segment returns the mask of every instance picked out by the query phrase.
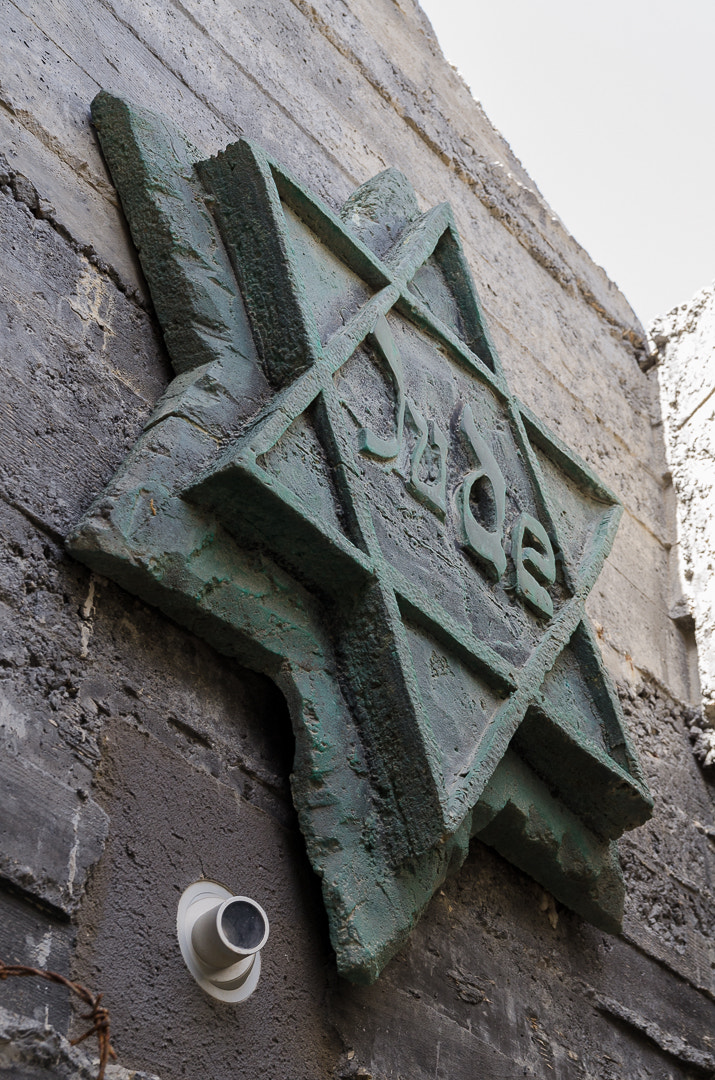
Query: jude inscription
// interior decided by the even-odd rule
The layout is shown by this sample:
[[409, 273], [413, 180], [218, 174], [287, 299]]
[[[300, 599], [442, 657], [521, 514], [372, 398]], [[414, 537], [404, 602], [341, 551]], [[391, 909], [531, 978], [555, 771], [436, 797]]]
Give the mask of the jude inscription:
[[[478, 430], [470, 404], [459, 401], [457, 409], [460, 417], [459, 430], [477, 464], [462, 479], [455, 492], [454, 503], [460, 522], [463, 547], [480, 567], [495, 583], [501, 580], [507, 569], [507, 551], [515, 565], [515, 594], [538, 616], [549, 619], [554, 615], [553, 601], [546, 588], [556, 581], [556, 561], [553, 546], [546, 530], [539, 520], [526, 512], [520, 514], [513, 527], [510, 540], [505, 535], [507, 492], [506, 480], [487, 439]], [[443, 521], [448, 513], [447, 480], [448, 438], [435, 419], [426, 420], [419, 408], [406, 393], [402, 358], [386, 318], [380, 315], [370, 337], [384, 360], [394, 386], [395, 402], [394, 434], [387, 437], [378, 434], [368, 427], [362, 427], [358, 434], [358, 448], [366, 456], [385, 463], [394, 462], [404, 449], [406, 427], [412, 427], [416, 435], [415, 445], [410, 455], [406, 485], [408, 491]], [[425, 479], [420, 472], [429, 448], [433, 465]]]

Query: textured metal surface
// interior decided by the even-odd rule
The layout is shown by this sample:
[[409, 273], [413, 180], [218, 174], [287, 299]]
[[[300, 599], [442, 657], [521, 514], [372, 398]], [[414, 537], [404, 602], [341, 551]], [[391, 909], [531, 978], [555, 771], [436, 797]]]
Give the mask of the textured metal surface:
[[407, 179], [391, 169], [359, 188], [336, 216], [260, 150], [244, 140], [204, 163], [169, 122], [102, 93], [93, 110], [106, 158], [124, 206], [177, 374], [122, 468], [68, 540], [74, 555], [162, 609], [225, 653], [273, 677], [286, 694], [297, 737], [292, 791], [311, 860], [320, 875], [340, 972], [355, 981], [371, 981], [402, 942], [434, 891], [464, 860], [470, 835], [479, 836], [598, 926], [619, 928], [624, 890], [612, 843], [623, 831], [646, 821], [652, 805], [583, 607], [610, 547], [621, 510], [613, 494], [510, 393], [484, 321], [448, 205], [421, 214]]

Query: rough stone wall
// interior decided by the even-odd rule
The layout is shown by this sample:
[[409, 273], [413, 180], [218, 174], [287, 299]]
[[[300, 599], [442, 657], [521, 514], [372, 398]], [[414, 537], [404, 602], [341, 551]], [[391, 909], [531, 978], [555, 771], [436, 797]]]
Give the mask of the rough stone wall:
[[[715, 1072], [715, 831], [712, 784], [692, 753], [688, 732], [699, 696], [693, 636], [673, 610], [675, 521], [653, 369], [648, 369], [642, 330], [622, 295], [570, 237], [442, 56], [420, 9], [410, 0], [262, 0], [252, 3], [114, 0], [0, 0], [0, 236], [0, 357], [4, 386], [0, 443], [0, 732], [3, 754], [0, 958], [69, 971], [107, 996], [121, 1065], [174, 1079], [184, 1075], [320, 1078], [558, 1077], [562, 1078], [697, 1078]], [[270, 683], [232, 664], [157, 613], [73, 562], [63, 551], [62, 538], [119, 465], [169, 378], [168, 362], [131, 243], [89, 120], [89, 104], [100, 87], [166, 112], [207, 155], [242, 133], [259, 141], [334, 207], [366, 178], [392, 164], [408, 174], [424, 207], [450, 200], [497, 347], [514, 390], [601, 475], [627, 507], [614, 548], [589, 603], [607, 663], [618, 683], [656, 802], [655, 818], [620, 845], [630, 887], [624, 933], [612, 939], [582, 922], [487, 848], [473, 843], [466, 866], [434, 900], [408, 945], [372, 988], [357, 989], [337, 981], [318, 887], [307, 862], [288, 794], [291, 737], [284, 704]], [[242, 1008], [229, 1008], [204, 997], [184, 970], [174, 938], [176, 904], [183, 887], [203, 873], [245, 889], [266, 907], [273, 927], [258, 991]], [[0, 1032], [0, 1071], [33, 1077], [52, 1066], [36, 1026], [80, 1030], [60, 989], [26, 980], [0, 983], [1, 1004], [15, 1013]]]
[[[677, 499], [678, 530], [684, 615], [693, 619], [698, 647], [699, 671], [704, 712], [708, 720], [715, 721], [715, 576], [713, 569], [715, 502], [715, 288], [710, 286], [697, 294], [691, 302], [674, 309], [654, 324], [651, 332], [658, 348], [660, 381], [667, 452]], [[715, 764], [715, 738], [713, 734], [710, 764]]]

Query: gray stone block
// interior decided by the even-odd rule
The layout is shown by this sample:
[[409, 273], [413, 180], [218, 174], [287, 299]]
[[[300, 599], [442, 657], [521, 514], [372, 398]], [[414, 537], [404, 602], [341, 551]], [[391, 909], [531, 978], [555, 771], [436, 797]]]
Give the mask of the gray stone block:
[[77, 910], [88, 871], [101, 854], [108, 829], [108, 817], [86, 793], [80, 794], [43, 770], [6, 751], [3, 756], [3, 778], [0, 799], [0, 875], [30, 894], [72, 916]]
[[[97, 1058], [91, 1054], [91, 1042], [86, 1042], [81, 1049], [71, 1045], [68, 1040], [52, 1027], [0, 1008], [0, 1076], [6, 1076], [13, 1080], [47, 1080], [49, 1075], [55, 1080], [97, 1080]], [[159, 1080], [158, 1077], [125, 1068], [119, 1065], [109, 1064], [105, 1073], [106, 1080]]]

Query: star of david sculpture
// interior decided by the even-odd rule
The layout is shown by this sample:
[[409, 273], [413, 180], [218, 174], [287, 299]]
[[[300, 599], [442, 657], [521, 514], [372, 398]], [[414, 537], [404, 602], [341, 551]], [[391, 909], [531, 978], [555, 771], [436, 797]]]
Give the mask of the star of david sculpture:
[[168, 121], [101, 92], [93, 104], [94, 122], [134, 238], [176, 374], [126, 461], [67, 541], [73, 555], [156, 606], [227, 655], [271, 677], [286, 695], [297, 742], [291, 789], [311, 862], [320, 877], [340, 974], [355, 982], [371, 982], [405, 939], [437, 887], [463, 863], [471, 836], [478, 836], [597, 927], [616, 933], [621, 925], [624, 889], [614, 840], [649, 817], [653, 806], [583, 606], [613, 541], [621, 509], [616, 497], [510, 393], [477, 298], [449, 204], [421, 213], [407, 178], [390, 169], [362, 185], [336, 215], [254, 144], [243, 139], [206, 161]]

